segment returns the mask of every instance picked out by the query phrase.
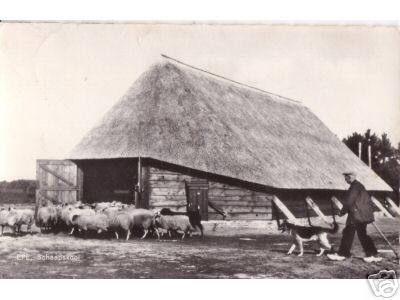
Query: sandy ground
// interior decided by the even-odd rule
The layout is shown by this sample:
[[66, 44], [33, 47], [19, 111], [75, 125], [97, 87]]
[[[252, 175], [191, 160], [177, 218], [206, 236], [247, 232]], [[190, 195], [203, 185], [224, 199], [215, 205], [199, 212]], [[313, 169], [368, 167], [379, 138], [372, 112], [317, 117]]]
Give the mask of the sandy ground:
[[[226, 232], [207, 229], [204, 240], [197, 236], [183, 240], [175, 239], [156, 240], [151, 238], [143, 240], [136, 238], [126, 241], [104, 238], [85, 239], [77, 237], [71, 237], [64, 233], [54, 234], [35, 233], [14, 237], [9, 233], [0, 238], [0, 278], [366, 278], [367, 275], [383, 269], [394, 269], [399, 271], [399, 266], [395, 261], [393, 253], [385, 251], [389, 249], [383, 240], [370, 225], [369, 230], [379, 249], [384, 251], [379, 254], [385, 259], [379, 263], [368, 264], [362, 261], [363, 252], [356, 237], [352, 258], [342, 262], [330, 262], [326, 256], [315, 257], [318, 248], [312, 241], [306, 245], [304, 257], [286, 256], [291, 241], [289, 235], [275, 234], [265, 234], [265, 229], [257, 228], [251, 230], [248, 228], [244, 231], [236, 230], [232, 234], [232, 229], [226, 228]], [[391, 220], [381, 218], [376, 222], [398, 249], [400, 220]], [[329, 239], [337, 246], [340, 240], [340, 232]]]

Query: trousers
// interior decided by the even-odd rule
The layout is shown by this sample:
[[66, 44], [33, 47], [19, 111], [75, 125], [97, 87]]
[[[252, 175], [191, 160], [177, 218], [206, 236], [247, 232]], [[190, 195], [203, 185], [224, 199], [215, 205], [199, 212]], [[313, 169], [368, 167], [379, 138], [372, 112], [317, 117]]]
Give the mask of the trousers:
[[355, 231], [357, 234], [363, 249], [367, 257], [369, 256], [373, 256], [377, 254], [377, 250], [371, 238], [367, 234], [366, 228], [368, 223], [358, 223], [354, 224], [347, 224], [343, 231], [342, 238], [338, 254], [342, 256], [349, 257], [352, 246], [354, 239]]

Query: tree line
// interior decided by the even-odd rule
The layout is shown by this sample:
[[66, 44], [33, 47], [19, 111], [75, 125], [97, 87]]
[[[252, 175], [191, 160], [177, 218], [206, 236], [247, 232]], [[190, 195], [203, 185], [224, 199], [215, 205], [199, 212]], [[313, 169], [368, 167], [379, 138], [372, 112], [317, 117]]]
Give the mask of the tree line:
[[6, 192], [10, 190], [20, 190], [24, 193], [30, 195], [34, 195], [35, 193], [36, 186], [36, 182], [35, 180], [31, 180], [19, 179], [20, 180], [9, 181], [11, 182], [4, 181], [0, 181], [0, 191], [2, 192]]
[[384, 133], [380, 136], [372, 132], [369, 128], [364, 134], [362, 134], [355, 132], [342, 140], [348, 148], [358, 156], [359, 154], [359, 143], [361, 143], [361, 160], [368, 165], [369, 163], [368, 150], [368, 146], [371, 145], [371, 168], [394, 190], [397, 197], [399, 197], [400, 181], [400, 142], [396, 147], [391, 144], [391, 142], [386, 133]]

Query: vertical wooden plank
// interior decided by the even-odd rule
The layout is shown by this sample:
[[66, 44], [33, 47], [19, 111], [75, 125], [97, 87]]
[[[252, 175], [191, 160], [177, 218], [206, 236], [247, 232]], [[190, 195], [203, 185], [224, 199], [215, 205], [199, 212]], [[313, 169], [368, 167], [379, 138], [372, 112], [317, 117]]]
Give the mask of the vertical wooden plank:
[[[64, 164], [60, 162], [59, 166], [58, 164], [56, 169], [57, 174], [61, 174], [65, 176], [66, 171], [67, 171]], [[58, 191], [57, 194], [58, 194], [56, 198], [58, 200], [57, 203], [58, 204], [62, 204], [64, 200], [64, 198], [66, 194], [66, 192], [62, 191]], [[60, 185], [64, 186], [65, 184], [57, 178], [56, 177], [56, 182], [57, 186], [61, 186]], [[67, 173], [67, 177], [68, 179], [68, 175]]]
[[146, 204], [143, 202], [142, 195], [142, 160], [140, 156], [138, 158], [138, 168], [137, 173], [138, 179], [137, 183], [138, 197], [139, 206], [142, 208], [146, 208]]
[[208, 221], [208, 189], [204, 189], [203, 191], [202, 189], [202, 202], [204, 214], [204, 220]]
[[[39, 160], [36, 160], [36, 192], [40, 190], [42, 182], [41, 184], [41, 174], [40, 172], [41, 170], [39, 166], [40, 162]], [[36, 198], [36, 204], [38, 204], [38, 195], [37, 193], [35, 194]]]
[[141, 196], [143, 203], [146, 208], [149, 208], [150, 204], [149, 202], [150, 196], [149, 180], [150, 176], [150, 171], [148, 166], [142, 166], [142, 194]]
[[138, 170], [140, 169], [140, 161], [138, 157], [137, 164], [137, 178], [136, 182], [134, 182], [135, 191], [134, 194], [134, 198], [135, 206], [136, 208], [140, 208], [139, 192], [138, 189], [138, 182], [140, 181], [139, 172]]
[[68, 168], [66, 165], [66, 167], [68, 170], [68, 178], [71, 182], [75, 183], [77, 190], [73, 192], [69, 192], [65, 193], [65, 196], [63, 200], [64, 202], [69, 203], [72, 201], [75, 202], [78, 198], [79, 191], [78, 172], [78, 168], [76, 164], [72, 162], [69, 162]]
[[[52, 175], [45, 171], [47, 180], [47, 185], [51, 187], [55, 185], [55, 177]], [[54, 171], [55, 167], [53, 163], [52, 165], [48, 165], [45, 167], [47, 167], [52, 171]]]
[[34, 214], [35, 224], [36, 222], [38, 210], [40, 206], [40, 196], [41, 180], [41, 175], [40, 170], [41, 170], [39, 166], [40, 162], [38, 159], [36, 162], [36, 182], [35, 201], [35, 212]]
[[[59, 164], [55, 165], [54, 166], [54, 171], [58, 174], [64, 174], [64, 172], [63, 165]], [[60, 183], [59, 179], [53, 176], [52, 175], [53, 181], [54, 179], [52, 186], [59, 186], [60, 184]]]
[[306, 197], [306, 201], [307, 203], [319, 217], [321, 219], [326, 223], [330, 225], [331, 225], [331, 223], [322, 212], [317, 205], [312, 199], [313, 198], [309, 197], [310, 196]]
[[76, 197], [75, 200], [78, 201], [83, 201], [83, 188], [84, 174], [81, 166], [76, 165], [76, 174], [77, 178], [76, 183], [77, 181], [77, 187], [78, 189], [76, 193]]
[[379, 201], [380, 200], [378, 200], [373, 196], [371, 196], [372, 201], [376, 206], [379, 210], [383, 212], [383, 214], [389, 218], [393, 218], [393, 217]]
[[[75, 170], [75, 168], [73, 164], [72, 163], [68, 164], [64, 163], [64, 171], [63, 173], [66, 178], [69, 181], [74, 183], [77, 182], [77, 178], [74, 178], [73, 174]], [[62, 203], [70, 203], [73, 197], [74, 197], [74, 193], [68, 191], [64, 191], [66, 192], [63, 192], [63, 196], [61, 200]], [[75, 194], [77, 193], [76, 191]]]
[[[43, 187], [48, 187], [48, 175], [46, 171], [42, 169], [41, 171], [42, 179], [42, 183]], [[47, 191], [41, 189], [41, 195], [40, 193], [41, 199], [41, 206], [43, 206], [45, 205], [47, 200], [43, 197], [47, 195]]]

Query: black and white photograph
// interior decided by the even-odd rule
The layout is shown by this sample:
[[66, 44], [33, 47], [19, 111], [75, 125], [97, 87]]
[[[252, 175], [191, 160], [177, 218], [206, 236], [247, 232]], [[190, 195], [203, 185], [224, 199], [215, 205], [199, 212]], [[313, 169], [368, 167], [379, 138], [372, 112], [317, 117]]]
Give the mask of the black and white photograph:
[[[376, 296], [393, 296], [398, 287], [399, 256], [400, 194], [400, 33], [398, 25], [294, 25], [197, 22], [71, 22], [65, 21], [31, 22], [5, 21], [0, 23], [0, 132], [2, 143], [0, 159], [0, 279], [368, 279]], [[383, 278], [394, 279], [385, 292], [374, 284]]]

